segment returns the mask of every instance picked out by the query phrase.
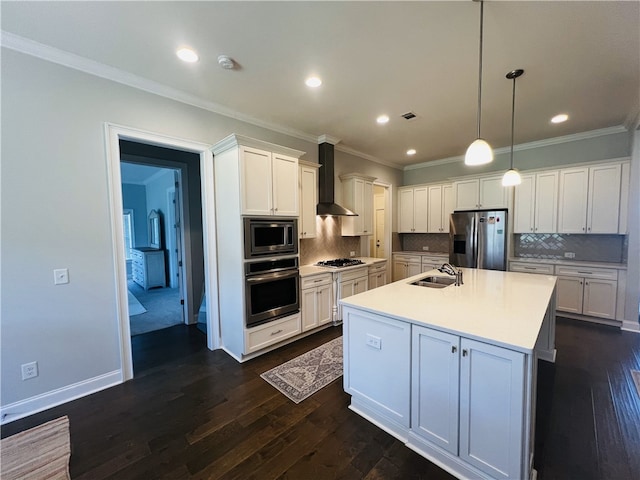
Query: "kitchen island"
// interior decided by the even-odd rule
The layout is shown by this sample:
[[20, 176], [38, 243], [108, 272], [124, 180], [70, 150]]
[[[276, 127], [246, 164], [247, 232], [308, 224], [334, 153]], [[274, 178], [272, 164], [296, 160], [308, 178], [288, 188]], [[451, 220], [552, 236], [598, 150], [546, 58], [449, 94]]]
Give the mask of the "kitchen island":
[[554, 360], [555, 302], [556, 277], [521, 273], [462, 268], [464, 285], [432, 288], [412, 284], [427, 276], [447, 276], [434, 270], [341, 300], [344, 325], [344, 388], [352, 397], [350, 408], [403, 442], [411, 448], [459, 478], [512, 479], [528, 479], [533, 477], [533, 456], [537, 359]]

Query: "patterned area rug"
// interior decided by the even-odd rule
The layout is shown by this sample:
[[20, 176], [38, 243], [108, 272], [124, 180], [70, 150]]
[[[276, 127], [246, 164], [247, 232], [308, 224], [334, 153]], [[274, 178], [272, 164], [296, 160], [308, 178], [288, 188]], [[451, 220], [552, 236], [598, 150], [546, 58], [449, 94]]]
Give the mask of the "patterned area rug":
[[635, 370], [631, 370], [632, 377], [634, 381], [639, 397], [640, 395], [640, 371]]
[[343, 375], [343, 346], [342, 337], [339, 337], [260, 375], [262, 378], [280, 391], [296, 404], [300, 402], [338, 378]]
[[69, 479], [70, 438], [68, 417], [65, 416], [3, 439], [0, 443], [1, 461], [0, 479], [5, 480], [65, 480]]

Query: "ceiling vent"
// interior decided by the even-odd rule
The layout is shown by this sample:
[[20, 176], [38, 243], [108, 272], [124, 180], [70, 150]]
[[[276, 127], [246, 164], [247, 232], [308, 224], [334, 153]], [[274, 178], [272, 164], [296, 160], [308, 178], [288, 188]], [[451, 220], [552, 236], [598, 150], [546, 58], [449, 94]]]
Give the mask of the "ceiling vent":
[[412, 112], [408, 112], [403, 114], [400, 116], [407, 120], [411, 120], [417, 117], [418, 116], [414, 113]]

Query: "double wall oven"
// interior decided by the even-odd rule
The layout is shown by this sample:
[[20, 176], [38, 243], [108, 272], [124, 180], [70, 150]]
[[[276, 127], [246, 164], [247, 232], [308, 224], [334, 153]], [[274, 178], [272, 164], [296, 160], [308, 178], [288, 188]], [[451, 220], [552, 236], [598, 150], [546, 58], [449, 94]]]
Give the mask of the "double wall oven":
[[297, 224], [297, 218], [244, 218], [245, 268], [245, 292], [246, 326], [250, 328], [299, 311], [300, 304], [299, 293], [299, 270]]

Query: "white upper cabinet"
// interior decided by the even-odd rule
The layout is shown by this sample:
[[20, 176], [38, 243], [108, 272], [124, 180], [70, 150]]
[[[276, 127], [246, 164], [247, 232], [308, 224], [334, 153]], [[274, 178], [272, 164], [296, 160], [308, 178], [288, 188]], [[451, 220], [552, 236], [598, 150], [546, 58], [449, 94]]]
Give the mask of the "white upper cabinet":
[[534, 174], [522, 174], [522, 183], [515, 187], [514, 214], [514, 233], [555, 233], [557, 229], [558, 187], [559, 171], [551, 171]]
[[449, 218], [454, 209], [453, 200], [453, 185], [434, 185], [428, 187], [428, 233], [449, 233]]
[[342, 217], [342, 236], [352, 236], [373, 235], [373, 182], [376, 178], [357, 174], [340, 175], [342, 183], [343, 193], [342, 205], [347, 208], [358, 214], [357, 216]]
[[494, 176], [492, 177], [483, 177], [471, 179], [467, 179], [454, 182], [455, 210], [462, 210], [485, 209], [500, 208], [507, 208], [508, 204], [508, 195], [509, 189], [502, 186], [502, 176]]
[[300, 239], [311, 238], [316, 238], [316, 211], [318, 200], [318, 171], [319, 165], [300, 161], [300, 176], [299, 180], [300, 184], [299, 200], [300, 198], [300, 216], [298, 228]]
[[296, 158], [251, 147], [240, 146], [240, 168], [242, 211], [242, 215], [293, 216], [298, 216], [298, 159]]
[[428, 233], [428, 187], [424, 186], [418, 187], [406, 187], [400, 188], [398, 193], [399, 233]]
[[558, 219], [558, 233], [618, 233], [619, 227], [619, 216], [621, 176], [621, 164], [615, 163], [590, 167], [571, 168], [560, 170], [560, 181]]

